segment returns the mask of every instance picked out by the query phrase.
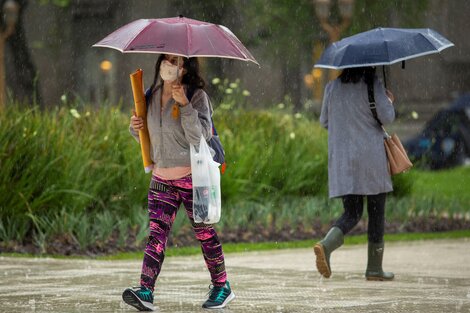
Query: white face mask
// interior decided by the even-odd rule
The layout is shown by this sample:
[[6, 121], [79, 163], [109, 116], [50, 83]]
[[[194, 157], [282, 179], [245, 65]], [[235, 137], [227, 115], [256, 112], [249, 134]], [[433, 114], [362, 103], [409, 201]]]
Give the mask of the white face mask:
[[[160, 69], [160, 74], [161, 78], [165, 81], [175, 81], [178, 77], [178, 66], [171, 64], [169, 61], [165, 60], [161, 62]], [[180, 77], [182, 73], [182, 69], [180, 69]]]

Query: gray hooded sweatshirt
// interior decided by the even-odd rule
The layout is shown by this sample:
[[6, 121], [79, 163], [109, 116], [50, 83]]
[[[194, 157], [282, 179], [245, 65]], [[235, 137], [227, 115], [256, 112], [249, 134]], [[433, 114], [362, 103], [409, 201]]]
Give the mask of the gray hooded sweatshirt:
[[[198, 145], [202, 134], [207, 141], [212, 137], [212, 132], [211, 117], [212, 111], [209, 98], [205, 91], [201, 89], [196, 90], [190, 102], [185, 107], [179, 107], [180, 112], [176, 119], [172, 116], [172, 112], [175, 101], [171, 98], [164, 106], [161, 112], [161, 97], [162, 87], [158, 86], [147, 109], [147, 124], [149, 132], [150, 142], [150, 155], [153, 162], [158, 168], [183, 167], [190, 167], [190, 144]], [[130, 126], [129, 128], [130, 132], [135, 139], [139, 141], [139, 134]]]

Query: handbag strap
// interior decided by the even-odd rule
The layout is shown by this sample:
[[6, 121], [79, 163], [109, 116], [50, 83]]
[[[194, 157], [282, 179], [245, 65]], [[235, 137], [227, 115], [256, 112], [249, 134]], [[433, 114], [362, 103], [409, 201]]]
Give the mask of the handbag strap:
[[370, 109], [374, 118], [379, 124], [382, 128], [383, 125], [379, 118], [378, 117], [376, 106], [376, 104], [374, 94], [374, 85], [373, 81], [372, 83], [367, 83], [367, 87], [369, 104]]
[[367, 83], [368, 97], [369, 103], [369, 107], [375, 120], [376, 120], [384, 132], [387, 138], [389, 138], [391, 137], [385, 129], [382, 123], [378, 117], [376, 106], [376, 104], [374, 94], [374, 82], [370, 83]]

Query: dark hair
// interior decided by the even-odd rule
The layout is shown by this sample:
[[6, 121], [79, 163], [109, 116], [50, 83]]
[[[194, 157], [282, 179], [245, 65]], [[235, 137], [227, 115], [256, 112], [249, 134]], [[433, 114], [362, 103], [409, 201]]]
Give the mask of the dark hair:
[[[198, 58], [194, 57], [190, 58], [184, 58], [183, 67], [186, 71], [182, 78], [182, 84], [188, 85], [188, 89], [196, 90], [197, 89], [203, 89], [206, 84], [204, 80], [200, 75], [200, 68]], [[155, 71], [154, 78], [153, 82], [150, 88], [151, 94], [149, 98], [149, 103], [153, 96], [153, 95], [156, 90], [157, 84], [160, 78], [160, 67], [162, 62], [165, 58], [165, 54], [161, 54], [157, 60], [155, 67]]]
[[200, 76], [200, 68], [198, 58], [194, 57], [192, 58], [186, 58], [184, 59], [183, 68], [186, 69], [186, 73], [183, 75], [182, 80], [182, 84], [186, 84], [191, 89], [202, 89], [204, 88], [206, 83], [205, 83], [204, 79]]
[[154, 79], [152, 84], [150, 88], [151, 92], [151, 97], [155, 91], [155, 88], [159, 79], [159, 70], [162, 62], [165, 58], [165, 54], [161, 54], [157, 60], [155, 67]]
[[342, 83], [357, 83], [361, 81], [362, 79], [366, 84], [370, 84], [373, 83], [376, 71], [376, 67], [357, 67], [355, 68], [345, 68], [339, 76], [340, 79]]

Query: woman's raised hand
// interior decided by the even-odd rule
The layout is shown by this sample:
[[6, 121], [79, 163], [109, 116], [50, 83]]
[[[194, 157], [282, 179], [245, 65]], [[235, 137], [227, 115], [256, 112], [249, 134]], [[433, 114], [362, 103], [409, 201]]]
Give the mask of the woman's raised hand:
[[189, 101], [186, 96], [185, 93], [183, 86], [179, 84], [175, 84], [173, 85], [172, 86], [172, 98], [178, 103], [182, 106], [188, 105]]
[[137, 116], [135, 110], [133, 110], [133, 114], [131, 117], [131, 124], [132, 128], [136, 131], [143, 129], [144, 125], [143, 120], [142, 118]]

